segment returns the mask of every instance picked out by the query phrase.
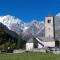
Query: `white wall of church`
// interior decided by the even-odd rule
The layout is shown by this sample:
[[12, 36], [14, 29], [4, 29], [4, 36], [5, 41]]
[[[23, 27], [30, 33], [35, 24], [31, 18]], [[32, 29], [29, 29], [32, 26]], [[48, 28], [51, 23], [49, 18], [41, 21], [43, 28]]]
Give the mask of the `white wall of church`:
[[55, 41], [50, 41], [52, 42], [44, 42], [44, 46], [47, 47], [55, 47]]
[[26, 50], [30, 50], [33, 49], [34, 46], [33, 45], [35, 44], [31, 43], [26, 43]]
[[[43, 42], [38, 39], [37, 38], [38, 42], [39, 42], [43, 44], [45, 48], [46, 47], [55, 47], [55, 41], [52, 40], [54, 40], [54, 17], [52, 16], [47, 16], [49, 17], [45, 17], [45, 38], [49, 38], [47, 43], [46, 41]], [[30, 50], [34, 48], [34, 43], [26, 43], [26, 50]], [[38, 43], [38, 48], [42, 48], [43, 46], [42, 45]], [[50, 42], [50, 38], [53, 38], [51, 41]]]
[[[55, 47], [55, 41], [51, 41], [53, 42], [43, 42], [45, 48], [46, 47]], [[38, 43], [38, 48], [42, 48], [43, 46], [42, 45]]]

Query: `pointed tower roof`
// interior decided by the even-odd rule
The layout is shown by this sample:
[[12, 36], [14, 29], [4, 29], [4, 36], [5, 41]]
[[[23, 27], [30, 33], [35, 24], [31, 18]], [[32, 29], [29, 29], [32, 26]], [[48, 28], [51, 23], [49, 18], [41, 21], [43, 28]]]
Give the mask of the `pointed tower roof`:
[[50, 12], [48, 13], [48, 17], [51, 17], [52, 16]]

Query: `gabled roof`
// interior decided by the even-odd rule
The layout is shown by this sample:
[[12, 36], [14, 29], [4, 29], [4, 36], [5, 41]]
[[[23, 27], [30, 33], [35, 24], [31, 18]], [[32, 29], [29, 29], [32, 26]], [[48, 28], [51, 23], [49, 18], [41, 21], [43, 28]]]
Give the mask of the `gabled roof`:
[[34, 39], [32, 38], [31, 38], [26, 42], [29, 43], [33, 43]]

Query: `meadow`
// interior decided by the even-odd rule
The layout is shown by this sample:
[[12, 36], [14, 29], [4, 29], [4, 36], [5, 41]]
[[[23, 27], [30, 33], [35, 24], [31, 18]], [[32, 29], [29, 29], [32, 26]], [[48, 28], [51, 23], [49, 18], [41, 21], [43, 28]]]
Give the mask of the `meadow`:
[[29, 53], [21, 53], [15, 54], [11, 53], [5, 54], [0, 54], [0, 60], [60, 60], [60, 54], [45, 53], [35, 52], [31, 52]]

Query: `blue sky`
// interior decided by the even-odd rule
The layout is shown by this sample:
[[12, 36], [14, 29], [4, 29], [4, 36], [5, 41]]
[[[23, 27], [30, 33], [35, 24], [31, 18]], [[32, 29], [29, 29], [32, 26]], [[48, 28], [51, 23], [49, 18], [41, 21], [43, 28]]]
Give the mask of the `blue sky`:
[[5, 15], [9, 14], [17, 17], [22, 19], [23, 21], [28, 22], [32, 21], [33, 19], [37, 19], [44, 20], [44, 17], [48, 15], [48, 13], [52, 13], [50, 14], [54, 16], [60, 11], [60, 0], [0, 0], [0, 17], [1, 15]]

